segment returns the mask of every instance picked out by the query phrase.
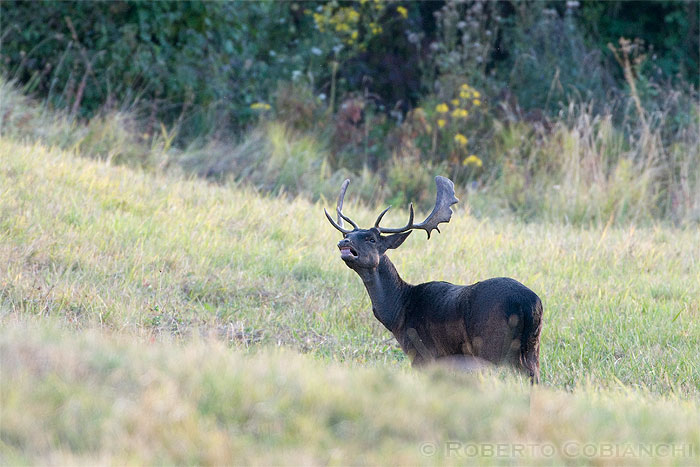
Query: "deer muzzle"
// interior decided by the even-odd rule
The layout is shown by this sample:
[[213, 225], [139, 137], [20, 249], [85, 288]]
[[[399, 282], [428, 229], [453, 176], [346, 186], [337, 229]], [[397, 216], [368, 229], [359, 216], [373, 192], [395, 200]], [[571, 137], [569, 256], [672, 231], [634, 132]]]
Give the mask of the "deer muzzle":
[[343, 240], [337, 244], [341, 254], [341, 259], [355, 259], [358, 257], [357, 253], [351, 246], [349, 240]]

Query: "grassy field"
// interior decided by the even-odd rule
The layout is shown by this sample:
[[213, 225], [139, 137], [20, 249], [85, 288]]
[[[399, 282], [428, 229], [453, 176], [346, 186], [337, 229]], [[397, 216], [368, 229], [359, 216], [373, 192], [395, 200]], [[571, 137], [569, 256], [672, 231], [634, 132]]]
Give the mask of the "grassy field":
[[[390, 335], [375, 319], [360, 279], [341, 262], [335, 245], [339, 234], [326, 222], [321, 209], [334, 203], [263, 197], [248, 189], [214, 185], [168, 173], [150, 173], [79, 158], [63, 150], [1, 138], [0, 143], [0, 322], [1, 378], [0, 459], [3, 463], [335, 463], [427, 463], [502, 462], [510, 457], [546, 463], [568, 460], [584, 463], [696, 464], [700, 457], [700, 234], [697, 227], [574, 227], [561, 224], [479, 219], [470, 216], [464, 193], [451, 222], [429, 241], [417, 233], [390, 256], [406, 281], [441, 280], [464, 284], [503, 274], [518, 279], [539, 294], [546, 308], [541, 350], [542, 384], [531, 393], [526, 381], [502, 372], [458, 376], [441, 370], [414, 372]], [[345, 210], [366, 226], [379, 210], [354, 203], [351, 184]], [[489, 454], [499, 442], [510, 446], [512, 457]], [[405, 223], [405, 210], [388, 214], [387, 224]], [[618, 449], [629, 444], [653, 451], [634, 454]], [[670, 444], [675, 455], [657, 447]]]

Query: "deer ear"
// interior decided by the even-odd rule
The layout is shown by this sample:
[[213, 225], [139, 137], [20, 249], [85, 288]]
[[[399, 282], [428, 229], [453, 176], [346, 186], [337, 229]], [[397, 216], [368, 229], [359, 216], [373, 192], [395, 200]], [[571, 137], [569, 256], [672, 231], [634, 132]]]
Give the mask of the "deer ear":
[[409, 230], [408, 232], [395, 234], [382, 237], [383, 244], [386, 249], [395, 249], [399, 247], [406, 239], [406, 238], [413, 232]]

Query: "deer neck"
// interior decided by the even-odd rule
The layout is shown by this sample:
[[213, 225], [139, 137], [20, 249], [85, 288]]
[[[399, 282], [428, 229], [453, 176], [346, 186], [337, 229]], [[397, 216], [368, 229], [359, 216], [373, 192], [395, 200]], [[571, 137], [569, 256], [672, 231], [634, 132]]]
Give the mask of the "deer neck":
[[363, 281], [371, 300], [375, 316], [386, 328], [394, 333], [403, 325], [405, 310], [404, 302], [407, 291], [411, 286], [402, 280], [394, 266], [386, 255], [382, 255], [378, 267], [373, 269], [357, 271]]

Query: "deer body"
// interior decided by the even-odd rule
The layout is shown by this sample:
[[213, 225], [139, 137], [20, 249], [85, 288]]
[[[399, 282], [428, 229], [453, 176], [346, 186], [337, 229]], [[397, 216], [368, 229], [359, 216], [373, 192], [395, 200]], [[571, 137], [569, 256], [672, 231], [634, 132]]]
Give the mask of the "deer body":
[[[396, 338], [403, 351], [411, 357], [414, 367], [436, 360], [446, 360], [459, 363], [468, 357], [497, 364], [509, 364], [526, 372], [534, 383], [539, 381], [539, 339], [543, 306], [537, 295], [518, 281], [503, 277], [490, 279], [467, 286], [456, 285], [446, 282], [429, 282], [413, 286], [403, 281], [386, 254], [386, 250], [398, 248], [415, 228], [425, 229], [429, 234], [441, 222], [448, 222], [452, 213], [449, 206], [456, 202], [452, 182], [438, 176], [438, 196], [435, 209], [422, 224], [413, 224], [413, 210], [411, 205], [409, 224], [401, 229], [386, 229], [378, 226], [386, 210], [380, 216], [372, 229], [361, 229], [342, 213], [342, 202], [348, 181], [344, 183], [338, 203], [338, 224], [326, 213], [332, 224], [345, 235], [338, 245], [343, 261], [361, 277], [371, 300], [374, 315]], [[348, 220], [354, 227], [353, 231], [342, 228], [342, 219]]]

